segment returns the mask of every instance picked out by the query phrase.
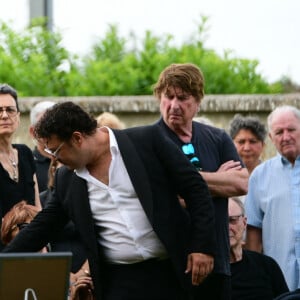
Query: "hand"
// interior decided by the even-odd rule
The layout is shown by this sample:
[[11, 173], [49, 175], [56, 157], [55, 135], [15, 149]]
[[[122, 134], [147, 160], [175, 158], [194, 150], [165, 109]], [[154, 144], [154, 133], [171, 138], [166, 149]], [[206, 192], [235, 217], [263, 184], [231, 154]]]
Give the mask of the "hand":
[[217, 171], [218, 172], [225, 172], [229, 170], [238, 170], [242, 169], [242, 166], [240, 161], [235, 161], [232, 160], [228, 161], [222, 164]]
[[214, 259], [211, 255], [200, 253], [192, 253], [188, 255], [187, 266], [185, 273], [193, 272], [192, 273], [192, 284], [194, 285], [198, 285], [212, 272], [214, 264]]
[[93, 282], [88, 271], [83, 271], [86, 272], [77, 276], [76, 276], [79, 272], [75, 274], [72, 274], [72, 280], [73, 280], [70, 286], [70, 295], [69, 300], [92, 300], [94, 299], [92, 291], [94, 289]]

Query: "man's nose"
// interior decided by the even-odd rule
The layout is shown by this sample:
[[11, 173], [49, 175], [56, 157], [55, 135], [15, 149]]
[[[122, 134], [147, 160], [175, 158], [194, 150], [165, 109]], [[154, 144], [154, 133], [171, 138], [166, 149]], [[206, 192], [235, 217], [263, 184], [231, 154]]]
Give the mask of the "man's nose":
[[0, 111], [1, 118], [4, 118], [2, 117], [8, 118], [8, 114], [6, 110], [7, 109], [4, 109]]
[[171, 105], [173, 109], [178, 109], [180, 107], [179, 103], [179, 99], [178, 101], [177, 97], [176, 97], [172, 100]]
[[290, 134], [288, 130], [284, 130], [283, 133], [282, 137], [284, 141], [285, 140], [291, 139], [290, 138]]

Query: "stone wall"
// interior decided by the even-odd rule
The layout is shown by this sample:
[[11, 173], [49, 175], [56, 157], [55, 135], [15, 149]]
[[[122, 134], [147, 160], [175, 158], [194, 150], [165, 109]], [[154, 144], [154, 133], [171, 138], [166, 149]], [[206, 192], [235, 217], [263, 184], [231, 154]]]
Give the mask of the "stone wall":
[[[80, 105], [96, 116], [102, 112], [107, 111], [115, 113], [128, 127], [150, 124], [156, 121], [159, 117], [159, 109], [157, 100], [152, 96], [98, 96], [96, 97], [34, 97], [20, 98], [21, 124], [19, 129], [15, 137], [14, 142], [19, 143], [24, 143], [32, 147], [33, 143], [28, 134], [29, 120], [29, 115], [31, 107], [38, 102], [45, 100], [57, 102], [72, 101]], [[256, 115], [265, 123], [268, 114], [276, 107], [282, 105], [292, 105], [300, 108], [300, 93], [295, 94], [265, 95], [208, 95], [203, 99], [199, 116], [203, 116], [208, 118], [218, 127], [228, 130], [228, 125], [233, 116], [237, 113], [245, 115]], [[268, 139], [264, 155], [265, 159], [275, 154], [275, 150]]]

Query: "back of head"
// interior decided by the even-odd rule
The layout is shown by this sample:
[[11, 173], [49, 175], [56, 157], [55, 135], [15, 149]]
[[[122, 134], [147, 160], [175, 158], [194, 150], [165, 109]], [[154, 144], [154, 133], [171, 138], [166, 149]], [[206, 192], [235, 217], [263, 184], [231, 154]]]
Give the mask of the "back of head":
[[56, 104], [54, 103], [56, 102], [48, 101], [41, 101], [33, 106], [30, 112], [30, 121], [31, 125], [35, 125], [38, 121], [41, 116], [46, 110]]
[[35, 133], [34, 133], [37, 138], [49, 138], [53, 135], [55, 135], [60, 139], [65, 141], [71, 139], [73, 132], [77, 131], [87, 135], [91, 135], [96, 132], [97, 126], [97, 122], [94, 117], [89, 114], [78, 105], [70, 101], [56, 104], [47, 110], [46, 111], [35, 126]]
[[113, 129], [124, 129], [125, 127], [125, 125], [116, 115], [109, 112], [104, 112], [98, 116], [96, 120], [99, 127], [104, 126], [106, 126]]
[[195, 98], [199, 103], [204, 96], [204, 77], [199, 67], [193, 64], [189, 63], [183, 64], [172, 64], [163, 70], [160, 75], [158, 81], [154, 86], [154, 95], [160, 100], [161, 93], [169, 88], [174, 87], [180, 88], [185, 92], [190, 94], [195, 97]]
[[239, 114], [236, 114], [230, 123], [229, 128], [229, 133], [232, 139], [235, 139], [236, 135], [243, 129], [245, 130], [249, 130], [258, 140], [264, 143], [266, 136], [267, 132], [264, 124], [260, 121], [258, 117], [254, 116], [245, 116], [245, 117]]
[[21, 201], [13, 206], [10, 211], [7, 212], [3, 218], [2, 222], [1, 231], [1, 239], [3, 243], [3, 244], [7, 244], [16, 236], [19, 231], [19, 227], [21, 224], [28, 223], [34, 218], [39, 211], [39, 209], [35, 206], [27, 204], [25, 201]]

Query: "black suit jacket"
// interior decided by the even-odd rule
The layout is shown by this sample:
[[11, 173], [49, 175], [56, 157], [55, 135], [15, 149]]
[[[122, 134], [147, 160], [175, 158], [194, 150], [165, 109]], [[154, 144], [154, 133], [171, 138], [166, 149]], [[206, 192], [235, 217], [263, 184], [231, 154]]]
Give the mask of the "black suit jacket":
[[[162, 135], [161, 130], [157, 125], [147, 126], [114, 131], [119, 148], [132, 183], [144, 210], [157, 235], [165, 246], [169, 256], [173, 263], [176, 273], [184, 286], [192, 285], [190, 275], [184, 275], [188, 253], [199, 252], [214, 255], [215, 249], [214, 216], [212, 203], [209, 191], [205, 182], [183, 153], [166, 137]], [[23, 230], [5, 250], [5, 252], [21, 251], [37, 251], [50, 239], [54, 237], [70, 219], [74, 222], [87, 251], [97, 299], [101, 299], [102, 292], [105, 285], [105, 261], [102, 249], [98, 242], [89, 202], [86, 182], [66, 167], [61, 167], [56, 174], [56, 179], [54, 196], [45, 209], [37, 215], [30, 225]], [[181, 207], [178, 200], [178, 193], [186, 201], [187, 209]]]

